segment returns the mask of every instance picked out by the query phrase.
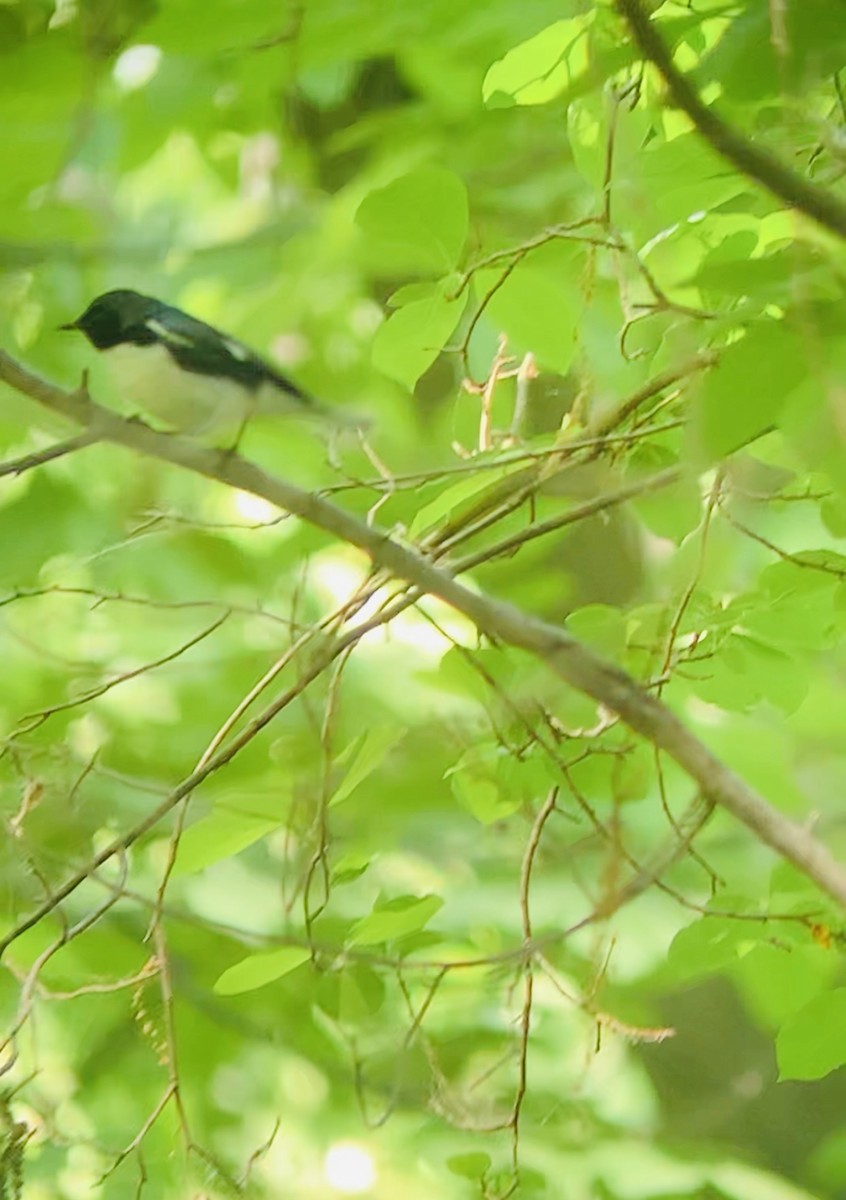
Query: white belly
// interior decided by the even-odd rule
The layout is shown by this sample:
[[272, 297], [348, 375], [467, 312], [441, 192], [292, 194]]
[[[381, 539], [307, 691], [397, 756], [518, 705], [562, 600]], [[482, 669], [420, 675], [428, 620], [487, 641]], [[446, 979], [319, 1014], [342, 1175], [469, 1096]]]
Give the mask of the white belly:
[[232, 381], [183, 371], [162, 345], [138, 346], [123, 344], [102, 353], [115, 386], [124, 401], [176, 431], [191, 434], [227, 428], [237, 431], [255, 409], [255, 404], [249, 393]]

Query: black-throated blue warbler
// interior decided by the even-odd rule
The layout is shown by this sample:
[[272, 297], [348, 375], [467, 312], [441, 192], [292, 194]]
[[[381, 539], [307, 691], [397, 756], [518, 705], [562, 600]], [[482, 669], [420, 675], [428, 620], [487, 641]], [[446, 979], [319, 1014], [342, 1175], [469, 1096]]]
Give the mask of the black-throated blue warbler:
[[363, 428], [368, 422], [321, 404], [238, 340], [164, 302], [128, 289], [117, 289], [96, 297], [77, 319], [59, 328], [81, 331], [96, 350], [100, 351], [122, 396], [178, 432], [194, 435], [221, 429], [242, 429], [253, 415], [298, 414], [320, 418], [339, 426]]

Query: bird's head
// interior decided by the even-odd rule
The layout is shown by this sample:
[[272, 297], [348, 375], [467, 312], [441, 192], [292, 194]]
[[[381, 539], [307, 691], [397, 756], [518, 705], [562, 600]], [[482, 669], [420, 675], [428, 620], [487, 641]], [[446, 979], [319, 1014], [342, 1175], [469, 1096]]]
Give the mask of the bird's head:
[[76, 320], [58, 327], [62, 330], [77, 330], [83, 333], [97, 349], [104, 350], [124, 342], [126, 332], [133, 327], [137, 327], [155, 315], [160, 303], [152, 298], [128, 289], [117, 289], [103, 294], [93, 300], [82, 314]]

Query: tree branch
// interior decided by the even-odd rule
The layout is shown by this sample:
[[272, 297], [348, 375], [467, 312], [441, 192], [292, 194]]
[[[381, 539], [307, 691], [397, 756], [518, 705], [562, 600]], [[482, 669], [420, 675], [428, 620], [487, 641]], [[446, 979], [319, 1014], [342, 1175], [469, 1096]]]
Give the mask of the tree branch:
[[96, 434], [90, 431], [86, 431], [78, 435], [40, 451], [28, 454], [17, 459], [0, 463], [0, 477], [11, 475], [20, 475], [27, 471], [44, 464], [75, 452], [94, 443], [98, 440]]
[[616, 0], [617, 10], [628, 25], [645, 59], [652, 63], [662, 76], [674, 103], [685, 112], [705, 140], [737, 169], [764, 187], [788, 205], [803, 213], [840, 237], [846, 238], [846, 205], [830, 192], [810, 182], [784, 165], [774, 154], [752, 142], [723, 121], [712, 109], [705, 105], [696, 91], [674, 65], [671, 54], [644, 9], [641, 0]]
[[[806, 828], [788, 819], [745, 783], [688, 730], [681, 720], [618, 667], [596, 656], [563, 629], [463, 585], [442, 567], [435, 566], [415, 549], [392, 539], [388, 532], [366, 524], [322, 498], [294, 486], [234, 454], [208, 449], [177, 436], [156, 432], [140, 422], [126, 420], [90, 401], [87, 395], [65, 391], [36, 376], [0, 350], [0, 377], [19, 391], [97, 433], [100, 438], [190, 470], [221, 483], [261, 497], [366, 553], [375, 565], [440, 598], [468, 617], [482, 634], [533, 654], [570, 686], [586, 694], [619, 715], [633, 729], [669, 755], [696, 782], [706, 798], [728, 810], [766, 844], [788, 860], [846, 908], [846, 870]], [[181, 786], [183, 796], [212, 770], [211, 765]]]

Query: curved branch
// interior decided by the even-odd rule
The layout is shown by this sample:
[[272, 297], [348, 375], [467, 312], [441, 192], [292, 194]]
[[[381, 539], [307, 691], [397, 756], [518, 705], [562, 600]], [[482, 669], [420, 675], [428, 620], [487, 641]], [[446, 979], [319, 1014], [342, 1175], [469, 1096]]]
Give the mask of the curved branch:
[[[624, 722], [670, 756], [699, 787], [705, 798], [727, 809], [767, 845], [783, 856], [846, 908], [846, 870], [807, 829], [784, 816], [744, 782], [689, 731], [683, 722], [621, 669], [593, 654], [564, 629], [461, 584], [446, 568], [436, 566], [415, 549], [392, 539], [387, 531], [373, 527], [322, 498], [294, 486], [230, 452], [212, 450], [173, 435], [158, 433], [138, 421], [128, 421], [90, 401], [86, 395], [66, 391], [37, 376], [0, 350], [0, 377], [14, 388], [93, 431], [103, 439], [180, 466], [211, 479], [261, 497], [366, 553], [376, 566], [440, 598], [468, 617], [482, 634], [533, 654], [569, 685], [618, 714]], [[183, 796], [235, 752], [231, 746], [178, 789]], [[151, 827], [149, 818], [134, 836]], [[56, 895], [68, 895], [67, 884]], [[11, 939], [0, 942], [0, 953]], [[161, 806], [173, 807], [172, 797]]]
[[628, 25], [645, 59], [652, 63], [661, 75], [675, 104], [684, 111], [706, 141], [735, 167], [792, 207], [808, 216], [838, 236], [846, 238], [846, 205], [831, 193], [813, 184], [787, 167], [773, 154], [749, 140], [723, 121], [712, 109], [705, 105], [696, 91], [675, 66], [669, 51], [643, 7], [641, 0], [616, 0], [617, 10]]

